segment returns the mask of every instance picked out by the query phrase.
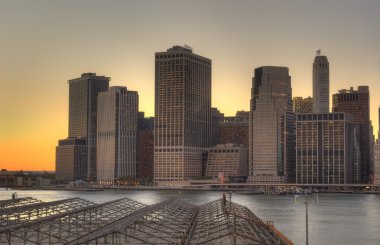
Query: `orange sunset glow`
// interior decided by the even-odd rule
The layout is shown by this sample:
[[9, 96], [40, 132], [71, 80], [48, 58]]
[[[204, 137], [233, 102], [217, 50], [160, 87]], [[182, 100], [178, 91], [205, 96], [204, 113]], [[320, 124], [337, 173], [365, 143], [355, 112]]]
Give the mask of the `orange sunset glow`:
[[154, 116], [154, 53], [177, 44], [187, 44], [193, 47], [195, 53], [212, 59], [212, 106], [217, 108], [226, 115], [234, 115], [237, 110], [249, 110], [253, 72], [254, 68], [265, 65], [287, 66], [292, 79], [293, 96], [312, 96], [312, 64], [317, 48], [328, 57], [330, 64], [330, 95], [341, 89], [366, 85], [370, 88], [371, 107], [370, 111], [374, 132], [377, 138], [380, 82], [380, 23], [378, 13], [380, 2], [367, 0], [366, 5], [359, 1], [321, 1], [286, 1], [173, 1], [61, 1], [53, 3], [47, 0], [31, 1], [0, 1], [0, 8], [0, 160], [0, 168], [11, 170], [55, 170], [55, 149], [58, 140], [67, 137], [68, 119], [68, 80], [75, 78], [86, 72], [96, 72], [97, 75], [111, 77], [110, 86], [120, 85], [139, 92], [139, 110], [145, 112], [146, 116]]

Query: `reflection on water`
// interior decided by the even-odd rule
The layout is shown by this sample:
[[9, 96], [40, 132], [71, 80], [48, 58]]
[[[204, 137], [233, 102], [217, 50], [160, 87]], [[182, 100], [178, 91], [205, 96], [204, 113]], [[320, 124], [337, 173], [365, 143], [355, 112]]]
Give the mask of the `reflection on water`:
[[[320, 245], [329, 244], [370, 244], [376, 245], [380, 244], [380, 195], [338, 194], [340, 195], [326, 194], [319, 194], [319, 204], [315, 202], [309, 205], [309, 240], [310, 244]], [[232, 201], [243, 205], [251, 209], [254, 213], [265, 221], [269, 220], [274, 221], [275, 226], [296, 244], [305, 244], [305, 205], [302, 203], [303, 197], [298, 198], [299, 203], [294, 203], [294, 196], [290, 195], [279, 196], [275, 195], [245, 195], [233, 194]], [[28, 196], [37, 198], [46, 201], [76, 197], [80, 197], [98, 203], [100, 203], [126, 197], [139, 201], [146, 204], [153, 204], [171, 198], [179, 198], [198, 205], [221, 198], [222, 192], [183, 191], [131, 190], [109, 190], [97, 192], [73, 191], [22, 191], [17, 190], [18, 197], [24, 197]], [[9, 199], [14, 191], [9, 190], [7, 191], [0, 191], [0, 199]]]

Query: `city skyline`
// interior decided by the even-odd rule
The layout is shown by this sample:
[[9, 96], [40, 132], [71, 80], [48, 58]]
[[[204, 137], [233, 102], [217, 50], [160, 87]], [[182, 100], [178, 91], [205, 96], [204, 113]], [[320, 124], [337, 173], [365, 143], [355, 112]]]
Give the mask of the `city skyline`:
[[[371, 93], [371, 117], [375, 136], [378, 130], [377, 110], [380, 100], [375, 94], [379, 89], [380, 72], [379, 25], [376, 20], [379, 3], [369, 0], [366, 4], [349, 1], [342, 5], [340, 1], [326, 1], [319, 5], [315, 3], [291, 1], [287, 4], [270, 1], [264, 3], [241, 1], [237, 5], [222, 1], [217, 6], [213, 0], [203, 5], [196, 1], [179, 20], [181, 4], [165, 1], [158, 3], [145, 1], [124, 3], [118, 2], [113, 7], [95, 0], [88, 10], [86, 3], [61, 2], [56, 5], [49, 4], [45, 1], [25, 2], [5, 1], [0, 4], [0, 27], [4, 35], [0, 43], [6, 49], [0, 59], [2, 77], [0, 95], [1, 114], [0, 167], [12, 170], [53, 170], [56, 140], [66, 137], [68, 121], [68, 92], [66, 81], [85, 72], [91, 72], [111, 77], [111, 86], [120, 85], [139, 92], [141, 96], [140, 111], [145, 111], [147, 116], [154, 116], [154, 52], [178, 44], [189, 44], [198, 53], [213, 60], [212, 81], [212, 105], [226, 115], [234, 115], [237, 110], [249, 110], [251, 80], [254, 69], [264, 65], [287, 66], [292, 80], [293, 96], [312, 96], [312, 64], [316, 49], [321, 49], [323, 55], [328, 56], [330, 65], [330, 97], [339, 90], [360, 85], [368, 85]], [[153, 23], [154, 18], [162, 18], [161, 25]], [[298, 23], [297, 15], [302, 15], [305, 23]], [[320, 11], [327, 19], [318, 19]], [[108, 18], [97, 18], [103, 12]], [[269, 21], [275, 15], [278, 21]], [[173, 23], [172, 18], [178, 18], [177, 23]], [[66, 18], [69, 12], [71, 19]], [[149, 22], [143, 19], [150, 17]]]

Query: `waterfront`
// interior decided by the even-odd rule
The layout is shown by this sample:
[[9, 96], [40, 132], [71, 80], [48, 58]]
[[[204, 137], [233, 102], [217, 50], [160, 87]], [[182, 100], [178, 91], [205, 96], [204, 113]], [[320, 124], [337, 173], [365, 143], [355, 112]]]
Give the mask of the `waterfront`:
[[[309, 238], [310, 244], [379, 244], [380, 238], [380, 195], [362, 194], [318, 194], [319, 204], [315, 203], [309, 204]], [[14, 191], [18, 192], [18, 197], [24, 197], [28, 196], [37, 198], [46, 201], [50, 201], [78, 196], [85, 199], [99, 203], [116, 199], [126, 197], [148, 204], [156, 203], [169, 198], [176, 197], [198, 205], [220, 198], [223, 192], [184, 191], [120, 190], [112, 190], [88, 192], [84, 191], [50, 191], [32, 190], [28, 191], [24, 190], [1, 190], [0, 199], [9, 199]], [[305, 205], [302, 203], [294, 203], [294, 195], [245, 195], [233, 194], [231, 201], [247, 206], [257, 215], [264, 220], [269, 220], [274, 221], [275, 226], [296, 244], [305, 244]], [[304, 196], [300, 196], [297, 201], [302, 201]]]

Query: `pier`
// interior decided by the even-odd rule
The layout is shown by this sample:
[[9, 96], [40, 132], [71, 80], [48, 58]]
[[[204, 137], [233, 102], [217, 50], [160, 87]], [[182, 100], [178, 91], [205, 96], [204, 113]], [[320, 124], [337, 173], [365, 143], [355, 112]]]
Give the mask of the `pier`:
[[95, 203], [79, 198], [74, 198], [49, 202], [45, 202], [32, 198], [22, 198], [0, 201], [0, 244], [7, 244], [146, 244], [250, 244], [284, 244], [289, 245], [294, 244], [273, 226], [273, 222], [264, 222], [246, 207], [232, 202], [225, 196], [221, 199], [198, 206], [179, 199], [170, 199], [151, 205], [147, 205], [128, 198], [124, 198], [100, 204]]

